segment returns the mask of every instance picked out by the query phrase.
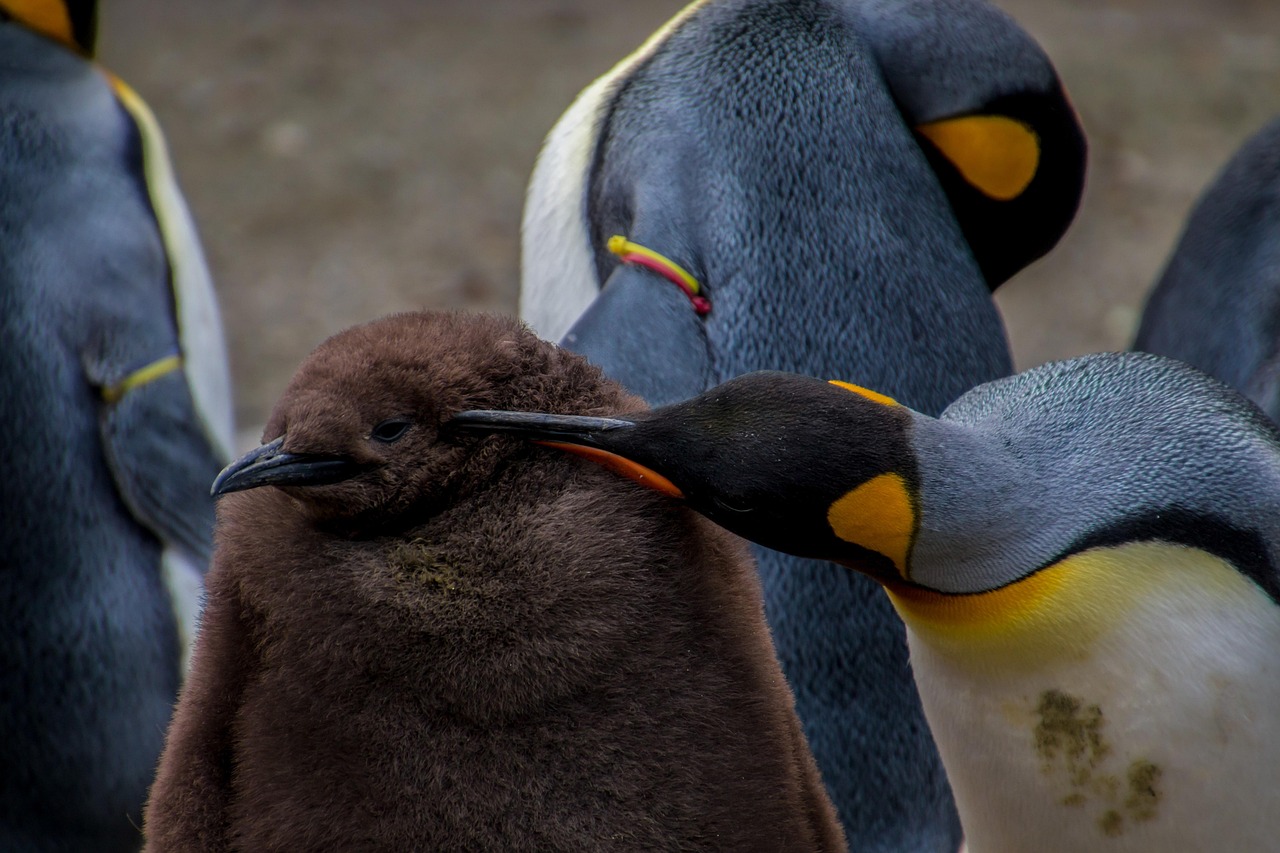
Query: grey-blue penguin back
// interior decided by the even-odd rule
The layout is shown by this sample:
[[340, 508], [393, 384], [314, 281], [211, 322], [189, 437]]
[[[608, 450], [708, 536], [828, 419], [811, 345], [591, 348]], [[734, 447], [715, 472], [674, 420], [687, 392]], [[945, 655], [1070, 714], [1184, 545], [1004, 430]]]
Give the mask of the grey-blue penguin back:
[[[584, 92], [549, 136], [531, 183], [524, 224], [522, 311], [536, 328], [582, 354], [653, 406], [684, 400], [733, 377], [756, 370], [784, 370], [873, 388], [933, 416], [972, 386], [1010, 373], [1012, 362], [991, 289], [1053, 246], [1074, 214], [1083, 183], [1085, 145], [1078, 121], [1046, 56], [1012, 20], [981, 0], [709, 0], [690, 6], [653, 40]], [[959, 820], [910, 675], [902, 626], [876, 583], [825, 564], [756, 549], [772, 631], [808, 735], [855, 850], [954, 851], [960, 844]], [[700, 313], [666, 275], [616, 256], [608, 243], [615, 234], [665, 257], [700, 282], [710, 313]], [[1000, 126], [1019, 143], [952, 146], [934, 132], [971, 118], [964, 128]], [[974, 155], [1030, 182], [997, 187], [965, 171]]]
[[[626, 83], [611, 106], [596, 154], [588, 211], [599, 280], [606, 281], [617, 263], [604, 247], [611, 234], [626, 234], [682, 260], [708, 288], [715, 307], [704, 322], [712, 384], [760, 368], [836, 375], [879, 389], [934, 413], [973, 383], [1008, 373], [1010, 365], [1001, 323], [938, 182], [881, 80], [874, 53], [845, 14], [817, 0], [783, 4], [743, 0], [701, 7]], [[944, 317], [953, 333], [935, 335], [933, 326]]]
[[1025, 505], [1009, 508], [1010, 519], [992, 519], [993, 527], [1015, 524], [1023, 528], [1022, 541], [1035, 544], [1042, 565], [1088, 547], [1142, 539], [1157, 539], [1198, 547], [1228, 559], [1256, 580], [1274, 598], [1280, 598], [1280, 431], [1259, 409], [1228, 386], [1179, 361], [1143, 353], [1104, 353], [1047, 365], [976, 388], [944, 412], [943, 421], [967, 426], [1012, 458], [1032, 498]]

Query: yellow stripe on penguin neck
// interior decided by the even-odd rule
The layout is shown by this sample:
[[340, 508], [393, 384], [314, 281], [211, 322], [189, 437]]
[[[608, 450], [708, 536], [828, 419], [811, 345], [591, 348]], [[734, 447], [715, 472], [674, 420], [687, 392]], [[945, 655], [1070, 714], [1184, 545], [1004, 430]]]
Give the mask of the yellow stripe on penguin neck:
[[1175, 594], [1248, 610], [1267, 594], [1226, 560], [1197, 548], [1150, 540], [1092, 549], [1075, 554], [998, 589], [974, 594], [947, 594], [903, 584], [885, 587], [894, 606], [913, 634], [940, 654], [988, 669], [1032, 669], [1051, 662], [1091, 657], [1102, 636], [1123, 627], [1142, 606]]

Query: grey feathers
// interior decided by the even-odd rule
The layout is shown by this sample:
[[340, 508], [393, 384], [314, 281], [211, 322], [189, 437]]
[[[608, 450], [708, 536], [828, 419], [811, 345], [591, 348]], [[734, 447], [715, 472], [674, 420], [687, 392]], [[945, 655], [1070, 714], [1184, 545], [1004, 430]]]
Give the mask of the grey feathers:
[[969, 591], [1003, 585], [1082, 549], [1122, 541], [1158, 539], [1194, 546], [1228, 559], [1276, 598], [1280, 591], [1275, 545], [1280, 536], [1280, 435], [1263, 414], [1224, 385], [1179, 362], [1140, 353], [1094, 355], [1048, 365], [976, 388], [947, 410], [939, 423], [918, 419], [916, 446], [922, 462], [923, 525], [912, 556], [913, 571], [929, 572], [929, 566], [949, 566], [938, 578], [917, 578], [946, 591]]
[[[141, 809], [181, 677], [184, 647], [176, 584], [202, 571], [211, 547], [213, 512], [206, 488], [221, 465], [186, 381], [186, 367], [203, 354], [183, 352], [168, 257], [143, 170], [144, 136], [115, 95], [106, 75], [69, 50], [8, 20], [0, 22], [0, 338], [0, 446], [3, 450], [0, 493], [0, 766], [0, 848], [7, 850], [137, 850]], [[137, 370], [155, 364], [172, 366], [150, 382], [137, 382]]]
[[1184, 360], [1242, 391], [1276, 419], [1280, 419], [1280, 119], [1260, 130], [1232, 159], [1196, 205], [1176, 249], [1148, 301], [1134, 347]]

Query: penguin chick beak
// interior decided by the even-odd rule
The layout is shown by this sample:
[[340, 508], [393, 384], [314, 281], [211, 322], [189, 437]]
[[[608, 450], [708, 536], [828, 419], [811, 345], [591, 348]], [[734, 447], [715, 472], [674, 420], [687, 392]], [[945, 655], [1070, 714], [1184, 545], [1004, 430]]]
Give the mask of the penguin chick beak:
[[211, 494], [216, 497], [232, 492], [245, 490], [265, 485], [284, 486], [315, 486], [332, 484], [346, 480], [365, 470], [364, 466], [344, 457], [309, 454], [294, 454], [281, 451], [284, 439], [282, 437], [251, 451], [222, 470], [212, 483]]
[[674, 498], [684, 498], [682, 490], [664, 476], [611, 449], [615, 440], [637, 426], [635, 422], [621, 419], [491, 410], [471, 410], [459, 413], [446, 424], [451, 430], [479, 433], [505, 433], [586, 458], [615, 473]]

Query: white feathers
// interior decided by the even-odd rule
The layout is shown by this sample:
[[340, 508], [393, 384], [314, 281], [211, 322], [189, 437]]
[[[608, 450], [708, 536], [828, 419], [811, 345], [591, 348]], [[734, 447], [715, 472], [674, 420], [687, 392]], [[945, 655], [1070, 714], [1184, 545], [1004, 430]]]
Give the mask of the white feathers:
[[709, 0], [694, 0], [615, 67], [583, 90], [549, 133], [539, 155], [527, 191], [522, 231], [522, 279], [519, 306], [520, 317], [543, 339], [559, 341], [596, 296], [601, 285], [596, 276], [587, 217], [587, 179], [603, 118], [614, 93], [635, 67], [651, 56], [680, 25]]
[[146, 181], [170, 266], [185, 373], [195, 406], [211, 444], [222, 460], [229, 461], [233, 457], [234, 441], [233, 414], [227, 357], [219, 313], [213, 288], [195, 227], [172, 172], [164, 138], [150, 109], [129, 87], [117, 78], [112, 78], [113, 87], [120, 100], [134, 119], [142, 141]]
[[203, 566], [196, 564], [178, 548], [166, 547], [162, 555], [162, 577], [171, 600], [177, 626], [180, 651], [180, 672], [184, 680], [189, 670], [191, 653], [195, 639], [199, 616], [203, 602]]
[[[1087, 569], [1078, 580], [1068, 577], [1044, 600], [1043, 619], [1033, 614], [1014, 622], [1006, 612], [984, 624], [916, 626], [906, 612], [913, 667], [927, 716], [951, 778], [971, 853], [1010, 853], [1097, 850], [1125, 853], [1271, 850], [1280, 832], [1280, 811], [1265, 804], [1276, 797], [1275, 776], [1280, 758], [1280, 608], [1255, 584], [1222, 559], [1189, 547], [1149, 541], [1094, 551], [1097, 573]], [[1068, 627], [1031, 659], [1008, 651], [1011, 643], [1034, 651], [1051, 626]]]

